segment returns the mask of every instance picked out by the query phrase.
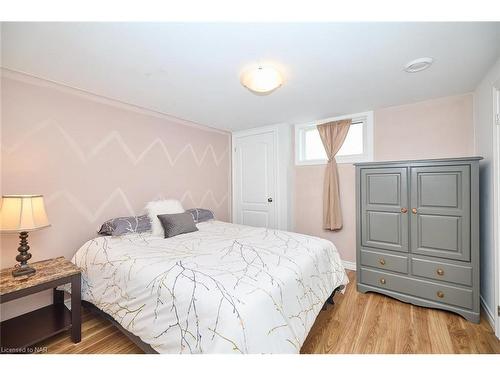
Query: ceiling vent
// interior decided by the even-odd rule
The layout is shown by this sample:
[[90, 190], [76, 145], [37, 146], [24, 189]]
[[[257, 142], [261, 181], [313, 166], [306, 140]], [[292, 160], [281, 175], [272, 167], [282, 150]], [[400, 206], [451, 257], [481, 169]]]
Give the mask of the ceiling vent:
[[433, 59], [428, 57], [423, 57], [425, 58], [420, 58], [413, 60], [406, 64], [404, 70], [409, 73], [414, 73], [422, 71], [430, 67], [433, 62]]

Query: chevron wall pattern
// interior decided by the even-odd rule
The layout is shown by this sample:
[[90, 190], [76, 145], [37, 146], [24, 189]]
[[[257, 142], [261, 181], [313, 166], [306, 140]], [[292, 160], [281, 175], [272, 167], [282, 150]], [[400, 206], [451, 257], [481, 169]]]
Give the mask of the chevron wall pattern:
[[[1, 181], [2, 194], [20, 194], [39, 193], [45, 195], [48, 214], [52, 227], [29, 235], [34, 261], [62, 255], [70, 259], [79, 247], [87, 240], [95, 236], [102, 222], [116, 216], [141, 214], [147, 201], [164, 197], [180, 199], [185, 208], [204, 207], [213, 210], [218, 219], [230, 220], [230, 133], [202, 126], [100, 97], [36, 78], [3, 69], [1, 81], [2, 86]], [[14, 265], [18, 239], [16, 235], [2, 235], [1, 267]]]

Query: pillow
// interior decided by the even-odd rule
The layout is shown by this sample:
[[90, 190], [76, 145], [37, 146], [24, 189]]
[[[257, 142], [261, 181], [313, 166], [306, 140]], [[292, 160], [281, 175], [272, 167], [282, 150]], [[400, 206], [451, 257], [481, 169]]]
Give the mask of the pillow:
[[158, 218], [163, 228], [164, 232], [164, 238], [169, 238], [180, 234], [193, 232], [199, 230], [196, 226], [193, 218], [191, 214], [186, 212], [187, 213], [172, 214], [168, 214], [158, 215]]
[[103, 223], [98, 233], [102, 235], [107, 235], [118, 236], [129, 233], [139, 233], [146, 232], [151, 230], [151, 221], [147, 215], [138, 216], [120, 217], [111, 219]]
[[147, 204], [145, 208], [146, 212], [148, 216], [151, 221], [152, 234], [156, 236], [162, 236], [163, 238], [164, 232], [162, 226], [157, 216], [157, 215], [168, 214], [185, 213], [181, 203], [177, 200], [158, 200], [156, 201], [152, 201]]
[[214, 219], [214, 214], [211, 210], [207, 209], [199, 208], [193, 208], [191, 209], [185, 210], [192, 215], [195, 222], [196, 223], [207, 221], [213, 219]]

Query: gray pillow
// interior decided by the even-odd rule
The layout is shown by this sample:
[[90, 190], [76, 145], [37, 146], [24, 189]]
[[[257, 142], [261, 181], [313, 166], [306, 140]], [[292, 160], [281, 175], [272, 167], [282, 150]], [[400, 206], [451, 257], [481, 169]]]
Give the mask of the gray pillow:
[[111, 219], [105, 222], [101, 227], [98, 233], [102, 235], [107, 235], [118, 236], [129, 233], [139, 233], [146, 232], [151, 230], [151, 223], [149, 217], [146, 215], [139, 216], [121, 217]]
[[199, 208], [193, 208], [191, 209], [185, 210], [192, 215], [195, 222], [196, 223], [207, 221], [213, 219], [214, 219], [214, 214], [211, 210], [207, 209]]
[[193, 232], [198, 230], [195, 224], [193, 217], [190, 213], [184, 212], [186, 213], [156, 215], [158, 218], [164, 230], [164, 238], [169, 238], [180, 234]]

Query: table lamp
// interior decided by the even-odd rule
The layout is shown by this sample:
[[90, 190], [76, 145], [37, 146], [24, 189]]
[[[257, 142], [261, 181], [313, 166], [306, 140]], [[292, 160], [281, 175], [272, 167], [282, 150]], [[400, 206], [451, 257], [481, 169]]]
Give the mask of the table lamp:
[[28, 265], [28, 260], [33, 256], [27, 251], [31, 248], [28, 245], [28, 232], [38, 230], [49, 226], [49, 224], [42, 195], [3, 195], [0, 204], [0, 232], [9, 233], [19, 233], [20, 240], [19, 253], [16, 257], [16, 260], [21, 263], [15, 267], [12, 273], [14, 277], [32, 275], [37, 271]]

